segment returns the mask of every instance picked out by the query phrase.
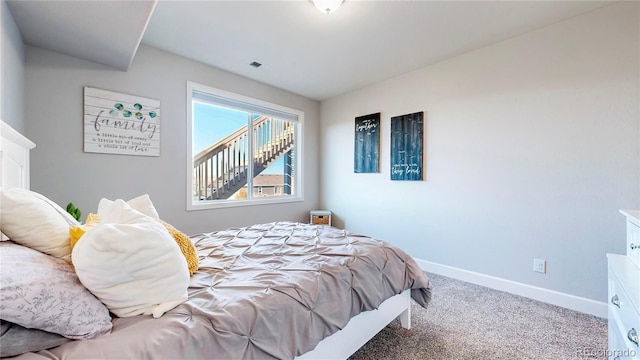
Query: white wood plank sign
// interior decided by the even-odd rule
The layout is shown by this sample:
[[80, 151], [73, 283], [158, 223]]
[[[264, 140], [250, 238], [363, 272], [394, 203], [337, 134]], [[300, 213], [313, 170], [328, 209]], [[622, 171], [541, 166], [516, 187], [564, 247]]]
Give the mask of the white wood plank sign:
[[160, 156], [160, 101], [152, 99], [88, 87], [84, 87], [84, 152], [146, 156]]

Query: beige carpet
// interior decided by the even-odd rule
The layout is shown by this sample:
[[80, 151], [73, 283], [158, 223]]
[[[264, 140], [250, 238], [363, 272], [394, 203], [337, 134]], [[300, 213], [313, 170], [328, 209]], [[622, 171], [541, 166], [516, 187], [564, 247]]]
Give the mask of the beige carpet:
[[350, 360], [371, 359], [438, 359], [537, 359], [607, 359], [607, 325], [606, 320], [522, 297], [433, 274], [428, 274], [432, 282], [433, 296], [430, 306], [425, 310], [412, 302], [412, 327], [410, 331], [401, 328], [398, 319], [391, 323], [352, 356]]

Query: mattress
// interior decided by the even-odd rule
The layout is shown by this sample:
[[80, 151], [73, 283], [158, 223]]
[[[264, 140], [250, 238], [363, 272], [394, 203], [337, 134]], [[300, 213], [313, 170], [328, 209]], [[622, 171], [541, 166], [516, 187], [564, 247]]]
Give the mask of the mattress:
[[400, 249], [380, 240], [327, 226], [287, 222], [277, 222], [196, 235], [191, 237], [197, 249], [200, 267], [191, 278], [188, 300], [157, 319], [147, 316], [114, 318], [112, 333], [91, 340], [73, 341], [49, 350], [25, 354], [19, 358], [83, 359], [90, 358], [115, 359], [271, 359], [290, 359], [313, 349], [321, 340], [343, 328], [351, 318], [361, 312], [376, 309], [385, 299], [409, 289], [414, 300], [424, 308], [428, 305], [431, 295], [429, 280], [413, 259]]

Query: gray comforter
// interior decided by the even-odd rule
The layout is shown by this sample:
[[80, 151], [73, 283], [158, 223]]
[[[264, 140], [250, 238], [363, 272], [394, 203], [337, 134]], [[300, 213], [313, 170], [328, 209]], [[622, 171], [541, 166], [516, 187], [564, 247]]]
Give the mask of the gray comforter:
[[199, 255], [200, 267], [191, 280], [188, 300], [158, 319], [147, 316], [114, 319], [112, 333], [92, 340], [73, 341], [49, 350], [22, 356], [73, 359], [199, 359], [290, 359], [313, 349], [319, 341], [344, 327], [351, 317], [363, 311], [375, 309], [386, 299], [407, 289], [411, 289], [412, 299], [426, 307], [430, 299], [429, 279], [405, 252], [382, 241], [330, 227], [288, 222], [277, 222], [192, 236]]

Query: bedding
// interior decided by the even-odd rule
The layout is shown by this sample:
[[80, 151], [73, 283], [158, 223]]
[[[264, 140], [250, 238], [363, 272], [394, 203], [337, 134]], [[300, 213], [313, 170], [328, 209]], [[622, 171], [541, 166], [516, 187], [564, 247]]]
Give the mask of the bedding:
[[[192, 275], [198, 267], [198, 260], [195, 249], [187, 235], [178, 230], [170, 224], [160, 219], [159, 215], [152, 202], [148, 194], [144, 194], [127, 201], [126, 204], [133, 209], [161, 223], [175, 240], [184, 256], [189, 270], [189, 275]], [[114, 201], [104, 198], [100, 200], [98, 207], [98, 215], [113, 205]]]
[[276, 222], [192, 236], [199, 258], [199, 269], [192, 275], [188, 291], [188, 300], [156, 319], [145, 315], [114, 319], [111, 333], [90, 340], [74, 341], [34, 354], [24, 354], [24, 358], [78, 359], [95, 358], [126, 359], [188, 359], [197, 358], [220, 359], [290, 359], [313, 349], [319, 341], [343, 328], [352, 316], [364, 311], [375, 309], [386, 299], [410, 288], [412, 298], [424, 308], [428, 305], [431, 294], [429, 280], [412, 258], [401, 250], [382, 241], [331, 227], [289, 222]]
[[18, 188], [0, 188], [0, 220], [0, 230], [13, 241], [20, 244], [65, 260], [70, 261], [70, 243], [69, 226], [79, 225], [75, 219], [58, 205], [42, 195], [31, 191]]
[[127, 317], [139, 315], [152, 315], [157, 318], [187, 299], [190, 279], [186, 261], [177, 243], [164, 226], [158, 221], [133, 209], [121, 199], [111, 202], [100, 202], [99, 210], [100, 224], [86, 231], [73, 247], [72, 261], [79, 280], [116, 315], [120, 317]]
[[112, 329], [111, 317], [106, 307], [80, 283], [73, 268], [68, 262], [9, 241], [2, 241], [0, 245], [0, 318], [23, 327], [37, 329], [62, 335], [71, 339], [91, 339], [107, 333]]
[[160, 221], [160, 222], [174, 239], [175, 240], [183, 255], [187, 264], [189, 275], [193, 275], [193, 273], [197, 270], [199, 266], [197, 253], [195, 248], [191, 240], [187, 235], [180, 231], [170, 224], [164, 221]]
[[38, 351], [48, 349], [63, 344], [72, 340], [60, 335], [36, 329], [30, 329], [0, 319], [0, 357], [9, 357], [19, 355], [31, 351]]
[[[160, 220], [158, 213], [153, 204], [148, 194], [143, 194], [127, 201], [126, 202], [128, 206], [135, 210], [156, 220]], [[115, 202], [108, 199], [102, 198], [99, 203], [97, 212], [99, 213], [104, 212], [106, 208], [107, 208]]]

